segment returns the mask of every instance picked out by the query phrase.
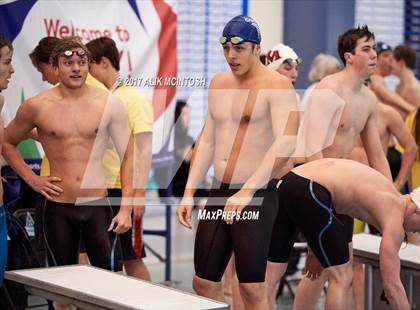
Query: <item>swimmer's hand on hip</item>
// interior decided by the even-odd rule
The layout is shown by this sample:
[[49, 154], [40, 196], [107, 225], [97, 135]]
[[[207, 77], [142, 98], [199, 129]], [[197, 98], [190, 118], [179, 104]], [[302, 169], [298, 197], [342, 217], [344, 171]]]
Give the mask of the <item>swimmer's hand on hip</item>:
[[55, 183], [60, 182], [63, 180], [61, 178], [53, 176], [37, 176], [37, 175], [28, 180], [28, 183], [31, 187], [33, 189], [37, 192], [40, 193], [48, 199], [50, 200], [54, 200], [52, 196], [59, 196], [62, 192], [63, 194], [63, 189], [60, 187], [54, 184]]

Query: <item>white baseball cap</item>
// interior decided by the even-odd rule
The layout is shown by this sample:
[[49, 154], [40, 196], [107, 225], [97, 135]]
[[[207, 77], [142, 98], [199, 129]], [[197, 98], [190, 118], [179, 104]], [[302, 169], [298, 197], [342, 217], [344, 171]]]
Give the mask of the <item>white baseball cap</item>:
[[299, 65], [302, 61], [301, 60], [296, 53], [292, 48], [286, 45], [282, 44], [277, 44], [268, 51], [266, 57], [266, 65], [270, 68], [274, 69], [274, 70], [278, 69], [279, 66], [287, 60], [290, 62], [295, 62]]

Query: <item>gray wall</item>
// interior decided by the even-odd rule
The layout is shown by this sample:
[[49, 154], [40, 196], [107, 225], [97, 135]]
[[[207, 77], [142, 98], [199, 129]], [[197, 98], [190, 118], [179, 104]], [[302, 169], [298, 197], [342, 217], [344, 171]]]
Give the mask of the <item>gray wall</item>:
[[355, 0], [284, 0], [284, 43], [292, 47], [303, 61], [300, 68], [298, 81], [295, 88], [306, 88], [310, 83], [307, 77], [311, 62], [316, 55], [320, 53], [327, 53], [338, 57], [336, 50], [338, 36], [347, 29], [354, 27], [355, 13]]

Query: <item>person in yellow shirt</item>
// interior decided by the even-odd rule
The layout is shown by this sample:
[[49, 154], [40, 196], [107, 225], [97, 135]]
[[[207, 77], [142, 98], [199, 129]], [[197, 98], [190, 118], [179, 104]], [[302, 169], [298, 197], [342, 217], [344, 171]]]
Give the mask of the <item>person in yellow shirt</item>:
[[[90, 66], [90, 72], [96, 79], [104, 84], [106, 88], [118, 95], [124, 106], [130, 128], [132, 132], [135, 149], [135, 176], [133, 181], [135, 181], [135, 203], [142, 211], [138, 213], [134, 212], [134, 216], [138, 218], [142, 218], [144, 211], [144, 196], [151, 164], [152, 149], [153, 108], [150, 101], [135, 88], [125, 85], [119, 73], [120, 66], [119, 57], [119, 53], [115, 43], [112, 39], [105, 37], [101, 37], [91, 41], [86, 45], [92, 55], [92, 62]], [[141, 257], [138, 257], [134, 251], [132, 239], [132, 230], [130, 230], [120, 236], [124, 266], [128, 275], [137, 277], [146, 280], [150, 280], [150, 275], [148, 270], [142, 259], [145, 255], [143, 246]], [[115, 200], [111, 202], [114, 208], [114, 212], [118, 212], [121, 194], [121, 185], [119, 175], [120, 167], [120, 163], [115, 150], [109, 149], [106, 154], [103, 161], [105, 167], [108, 190], [108, 196]]]

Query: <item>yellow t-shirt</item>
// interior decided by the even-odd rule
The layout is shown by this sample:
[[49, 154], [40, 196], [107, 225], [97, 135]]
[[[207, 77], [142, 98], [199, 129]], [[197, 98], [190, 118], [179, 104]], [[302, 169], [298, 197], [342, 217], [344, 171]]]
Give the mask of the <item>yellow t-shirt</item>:
[[[152, 132], [153, 126], [153, 107], [151, 102], [143, 94], [133, 87], [122, 85], [115, 90], [114, 92], [122, 101], [126, 114], [129, 126], [133, 135], [134, 135], [144, 132]], [[121, 183], [119, 174], [120, 172], [120, 162], [119, 157], [115, 149], [110, 149], [105, 152], [103, 163], [105, 170], [105, 176], [108, 189], [109, 188], [121, 188]]]
[[105, 85], [92, 76], [89, 72], [86, 79], [86, 84], [90, 86], [95, 86], [104, 90], [108, 90]]
[[[86, 80], [86, 84], [91, 86], [95, 86], [104, 90], [108, 90], [107, 89], [104, 84], [103, 84], [96, 79], [89, 73], [88, 74]], [[50, 174], [50, 168], [48, 159], [44, 156], [41, 163], [41, 170], [40, 172], [41, 176], [49, 176]]]

